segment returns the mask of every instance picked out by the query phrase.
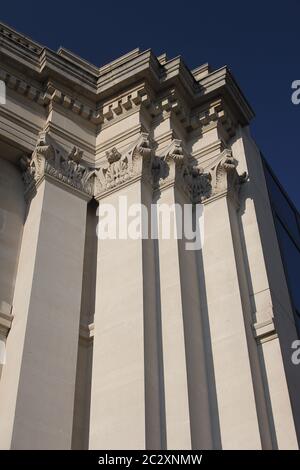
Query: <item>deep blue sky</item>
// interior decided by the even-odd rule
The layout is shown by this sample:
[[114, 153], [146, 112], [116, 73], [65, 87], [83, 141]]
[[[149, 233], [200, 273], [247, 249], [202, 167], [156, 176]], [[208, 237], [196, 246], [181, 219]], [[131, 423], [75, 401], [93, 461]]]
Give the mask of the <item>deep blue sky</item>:
[[181, 54], [187, 65], [192, 68], [208, 61], [214, 69], [226, 64], [230, 67], [256, 114], [252, 127], [252, 133], [265, 156], [296, 205], [300, 209], [299, 173], [300, 169], [300, 105], [296, 106], [291, 103], [291, 82], [300, 78], [300, 2], [289, 0], [280, 3], [257, 1], [188, 1], [153, 0], [149, 2], [132, 0], [64, 1], [51, 0], [51, 2], [35, 1], [13, 2], [1, 2], [0, 20], [42, 44], [56, 50], [62, 45], [97, 65], [102, 65], [135, 48], [145, 49], [152, 48], [157, 55], [165, 51], [170, 58]]

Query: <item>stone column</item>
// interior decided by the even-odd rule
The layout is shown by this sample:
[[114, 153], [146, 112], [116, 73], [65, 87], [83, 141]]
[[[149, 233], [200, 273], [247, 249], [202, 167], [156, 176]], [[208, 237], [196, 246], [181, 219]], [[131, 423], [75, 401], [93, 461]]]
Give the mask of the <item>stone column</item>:
[[22, 160], [27, 199], [30, 203], [24, 229], [13, 303], [14, 322], [7, 340], [7, 363], [3, 370], [0, 393], [0, 442], [1, 448], [24, 449], [71, 449], [71, 444], [80, 308], [87, 200], [91, 198], [92, 190], [91, 173], [79, 163], [81, 155], [75, 148], [68, 156], [61, 150], [57, 150], [46, 135], [42, 134], [31, 159], [26, 158]]
[[157, 200], [157, 205], [159, 265], [161, 292], [162, 339], [164, 374], [165, 402], [166, 430], [167, 449], [191, 449], [191, 433], [189, 409], [187, 371], [183, 311], [183, 302], [181, 289], [179, 252], [177, 236], [172, 233], [163, 235], [163, 225], [166, 221], [166, 217], [162, 213], [163, 209], [170, 212], [170, 218], [175, 224], [175, 234], [181, 223], [180, 213], [175, 210], [175, 216], [172, 217], [172, 206], [174, 210], [177, 201], [176, 194], [176, 175], [180, 170], [183, 163], [183, 157], [179, 142], [175, 139], [164, 153], [165, 175], [162, 171], [163, 177], [159, 185]]
[[[297, 381], [289, 380], [295, 373], [291, 358], [291, 344], [297, 336], [295, 325], [276, 235], [265, 179], [260, 153], [246, 131], [239, 129], [232, 150], [241, 163], [249, 172], [249, 181], [243, 188], [243, 210], [241, 216], [241, 229], [248, 274], [247, 278], [248, 293], [251, 302], [250, 309], [250, 319], [257, 353], [259, 357], [258, 366], [262, 377], [264, 392], [264, 398], [267, 408], [267, 422], [271, 436], [271, 448], [276, 449], [293, 449], [298, 448], [295, 426], [299, 412], [299, 392], [297, 388]], [[290, 407], [292, 401], [294, 409]]]
[[11, 306], [5, 302], [3, 300], [0, 304], [0, 378], [1, 380], [3, 366], [5, 365], [6, 361], [6, 340], [9, 332], [11, 328], [13, 318], [11, 314]]
[[243, 306], [241, 296], [231, 223], [231, 218], [235, 216], [237, 191], [240, 180], [235, 168], [236, 163], [225, 149], [214, 169], [212, 181], [212, 193], [204, 203], [205, 236], [203, 250], [203, 258], [209, 321], [216, 387], [221, 438], [221, 445], [223, 449], [261, 449], [261, 443], [251, 369], [245, 328]]
[[25, 212], [24, 189], [22, 178], [19, 170], [16, 166], [0, 157], [0, 381], [1, 379], [1, 372], [6, 360], [6, 339], [10, 330], [13, 318], [11, 314], [20, 249], [22, 237], [24, 216]]
[[[140, 236], [134, 238], [127, 235], [126, 224], [134, 219], [141, 229], [146, 229], [147, 217], [143, 217], [139, 212], [133, 213], [133, 204], [149, 206], [152, 201], [152, 185], [148, 182], [152, 153], [147, 135], [141, 134], [137, 141], [122, 155], [114, 148], [107, 155], [108, 164], [98, 170], [98, 187], [99, 211], [107, 204], [122, 220], [116, 223], [117, 232], [114, 240], [109, 236], [105, 239], [99, 235], [104, 221], [99, 226], [99, 230], [96, 293], [96, 304], [94, 324], [94, 345], [91, 400], [90, 449], [128, 449], [161, 448], [163, 444], [161, 418], [159, 366], [159, 348], [156, 328], [157, 316], [154, 252], [151, 240], [142, 240]], [[129, 217], [122, 215], [121, 205], [129, 210]]]
[[[201, 198], [210, 188], [210, 175], [203, 172], [185, 153], [180, 140], [174, 139], [163, 153], [161, 164], [161, 177], [158, 190], [157, 203], [158, 223], [166, 221], [166, 216], [160, 213], [164, 206], [169, 211], [175, 205], [175, 224], [177, 231], [175, 238], [171, 232], [165, 239], [163, 229], [159, 227], [159, 255], [161, 286], [161, 300], [163, 343], [164, 375], [166, 411], [166, 428], [167, 446], [171, 449], [177, 448], [210, 449], [214, 447], [214, 441], [210, 401], [212, 397], [209, 390], [208, 376], [210, 359], [205, 337], [203, 320], [205, 303], [201, 297], [198, 258], [201, 247], [201, 230], [199, 217], [202, 210], [200, 203]], [[193, 241], [189, 238], [192, 230], [197, 235], [197, 239]], [[187, 232], [187, 222], [192, 223]]]

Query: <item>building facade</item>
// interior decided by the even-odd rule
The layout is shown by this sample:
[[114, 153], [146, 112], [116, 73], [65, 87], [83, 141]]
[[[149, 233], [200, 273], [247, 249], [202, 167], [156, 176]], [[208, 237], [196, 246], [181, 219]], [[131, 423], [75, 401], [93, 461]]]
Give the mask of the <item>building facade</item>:
[[[180, 57], [173, 59], [135, 50], [100, 69], [62, 48], [56, 53], [1, 25], [0, 78], [5, 85], [6, 99], [0, 106], [0, 343], [2, 362], [0, 376], [0, 449], [298, 449], [300, 433], [300, 368], [291, 361], [293, 342], [298, 339], [296, 324], [299, 312], [295, 273], [284, 260], [288, 247], [278, 233], [282, 227], [295, 237], [293, 245], [299, 247], [299, 215], [294, 211], [294, 222], [268, 191], [265, 165], [248, 129], [253, 112], [227, 67], [212, 71], [206, 63], [191, 72]], [[118, 210], [121, 197], [130, 205], [142, 203], [145, 208], [190, 205], [194, 208], [202, 205], [205, 234], [200, 249], [188, 250], [185, 238], [158, 237], [97, 237], [99, 210], [106, 204]], [[155, 226], [155, 221], [140, 216], [139, 226]]]

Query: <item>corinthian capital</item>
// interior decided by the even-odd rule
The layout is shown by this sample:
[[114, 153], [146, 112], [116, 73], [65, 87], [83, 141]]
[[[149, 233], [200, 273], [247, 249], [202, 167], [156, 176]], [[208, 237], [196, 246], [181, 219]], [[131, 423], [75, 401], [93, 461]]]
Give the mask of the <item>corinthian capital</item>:
[[23, 171], [22, 174], [25, 187], [25, 196], [27, 199], [33, 197], [40, 182], [47, 178], [63, 186], [79, 193], [86, 198], [91, 198], [93, 194], [93, 171], [86, 167], [81, 163], [82, 155], [82, 151], [75, 147], [68, 153], [63, 150], [58, 148], [50, 138], [47, 133], [42, 132], [39, 136], [35, 149], [31, 157], [25, 156], [21, 158], [20, 165]]
[[211, 172], [211, 180], [212, 190], [210, 196], [216, 196], [226, 194], [232, 194], [235, 198], [238, 194], [239, 190], [241, 184], [246, 181], [247, 177], [247, 173], [244, 173], [240, 176], [237, 171], [238, 161], [233, 158], [231, 150], [225, 149], [221, 154], [219, 158], [217, 163], [212, 167]]
[[184, 166], [182, 178], [182, 185], [183, 189], [186, 193], [191, 201], [192, 202], [196, 203], [200, 202], [210, 196], [211, 192], [211, 173], [205, 173], [201, 167], [192, 164], [188, 164]]
[[99, 168], [95, 170], [95, 179], [94, 194], [96, 198], [99, 198], [111, 191], [117, 190], [122, 186], [140, 178], [142, 178], [151, 181], [151, 172], [153, 153], [152, 146], [148, 134], [142, 133], [134, 143], [122, 155], [115, 147], [106, 153], [106, 162]]
[[174, 139], [164, 153], [161, 159], [161, 166], [159, 186], [161, 190], [171, 185], [175, 185], [186, 193], [190, 201], [195, 203], [200, 201], [203, 197], [208, 197], [211, 191], [211, 174], [203, 172], [202, 168], [194, 164], [191, 161], [185, 153], [183, 149], [182, 143], [179, 139]]
[[185, 158], [182, 146], [182, 140], [174, 139], [166, 149], [160, 157], [160, 165], [159, 184], [159, 188], [163, 189], [168, 186], [174, 184], [178, 177], [182, 172], [183, 167]]

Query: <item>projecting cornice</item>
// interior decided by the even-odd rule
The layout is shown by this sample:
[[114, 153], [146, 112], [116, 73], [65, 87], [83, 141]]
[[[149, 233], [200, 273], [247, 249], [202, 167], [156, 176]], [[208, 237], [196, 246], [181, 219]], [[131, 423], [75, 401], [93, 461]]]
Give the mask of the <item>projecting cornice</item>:
[[[106, 103], [114, 96], [123, 94], [115, 108], [116, 115], [131, 105], [132, 96], [126, 97], [125, 91], [143, 82], [154, 95], [165, 94], [168, 89], [173, 89], [180, 107], [184, 113], [193, 116], [195, 109], [205, 106], [213, 99], [221, 99], [230, 107], [237, 122], [242, 125], [247, 125], [253, 116], [253, 112], [227, 67], [211, 72], [207, 64], [190, 72], [180, 56], [169, 60], [165, 56], [157, 58], [151, 50], [141, 52], [137, 49], [102, 67], [97, 67], [63, 48], [56, 52], [40, 45], [0, 23], [0, 43], [1, 79], [6, 81], [10, 87], [42, 106], [47, 106], [53, 100], [70, 109], [80, 116], [96, 124], [103, 123]], [[159, 109], [159, 104], [151, 102], [153, 114]], [[148, 100], [153, 100], [148, 91], [139, 96], [148, 96]]]

